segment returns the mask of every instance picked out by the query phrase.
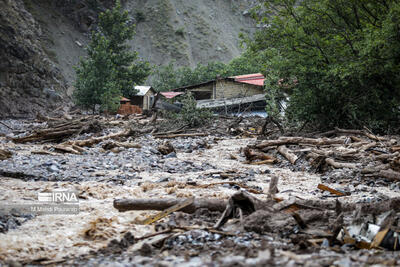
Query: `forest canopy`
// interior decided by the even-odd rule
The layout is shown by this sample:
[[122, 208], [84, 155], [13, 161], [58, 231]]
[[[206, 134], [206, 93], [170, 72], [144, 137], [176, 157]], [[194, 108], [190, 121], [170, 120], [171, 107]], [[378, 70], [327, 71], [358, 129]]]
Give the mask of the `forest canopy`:
[[359, 127], [367, 126], [374, 130], [393, 131], [399, 126], [400, 88], [400, 1], [380, 0], [305, 0], [301, 1], [291, 0], [268, 0], [263, 2], [255, 12], [258, 19], [263, 28], [257, 32], [254, 38], [247, 40], [249, 52], [263, 56], [263, 69], [266, 76], [266, 95], [287, 92], [290, 96], [286, 115], [293, 122], [309, 122], [322, 128], [330, 128], [334, 126]]

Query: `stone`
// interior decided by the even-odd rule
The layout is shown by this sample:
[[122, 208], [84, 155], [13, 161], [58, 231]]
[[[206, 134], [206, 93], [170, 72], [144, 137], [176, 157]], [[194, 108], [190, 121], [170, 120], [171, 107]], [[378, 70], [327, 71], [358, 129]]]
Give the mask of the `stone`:
[[165, 158], [176, 158], [177, 156], [175, 152], [173, 152], [165, 156]]
[[61, 171], [60, 170], [57, 166], [53, 164], [54, 165], [49, 165], [51, 166], [47, 167], [47, 170], [50, 172], [54, 172], [52, 173], [57, 172]]

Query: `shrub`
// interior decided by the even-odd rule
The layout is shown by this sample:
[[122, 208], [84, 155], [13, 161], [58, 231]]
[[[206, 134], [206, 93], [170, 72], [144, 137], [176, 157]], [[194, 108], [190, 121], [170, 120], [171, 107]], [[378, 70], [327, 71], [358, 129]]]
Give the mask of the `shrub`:
[[181, 102], [183, 106], [180, 112], [178, 113], [173, 112], [169, 111], [164, 111], [161, 113], [164, 118], [168, 119], [168, 125], [182, 126], [187, 125], [190, 127], [195, 127], [203, 125], [209, 122], [213, 116], [212, 112], [205, 109], [200, 109], [196, 108], [197, 102], [189, 91], [184, 96], [179, 97]]
[[135, 17], [135, 18], [138, 23], [143, 22], [146, 20], [146, 17], [143, 11], [139, 10], [137, 12], [136, 10]]
[[204, 109], [200, 109], [196, 108], [197, 103], [192, 94], [193, 93], [187, 92], [183, 97], [181, 101], [183, 105], [182, 109], [180, 112], [178, 117], [179, 117], [191, 127], [199, 126], [204, 124], [208, 122], [212, 117], [212, 113], [208, 110]]
[[184, 34], [185, 32], [183, 27], [179, 28], [175, 31], [175, 35], [176, 34], [180, 36], [184, 36]]

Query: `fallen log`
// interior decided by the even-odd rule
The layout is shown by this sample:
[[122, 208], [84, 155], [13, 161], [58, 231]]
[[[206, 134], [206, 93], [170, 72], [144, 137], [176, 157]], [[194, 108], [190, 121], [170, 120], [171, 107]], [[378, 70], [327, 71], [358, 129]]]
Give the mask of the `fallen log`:
[[341, 138], [327, 139], [329, 138], [317, 138], [319, 139], [300, 137], [280, 137], [279, 139], [275, 140], [270, 140], [264, 141], [257, 145], [255, 145], [256, 148], [261, 149], [271, 146], [277, 146], [293, 144], [302, 144], [315, 145], [319, 146], [322, 145], [343, 144], [345, 143], [345, 139]]
[[[165, 210], [185, 200], [183, 199], [116, 199], [113, 204], [114, 208], [121, 212], [132, 210]], [[181, 211], [187, 213], [194, 213], [197, 209], [204, 208], [208, 209], [212, 211], [224, 211], [226, 206], [227, 202], [222, 200], [216, 199], [195, 199], [192, 204], [182, 209]]]
[[264, 160], [255, 162], [246, 162], [247, 164], [254, 165], [272, 164], [276, 163], [279, 160], [275, 159], [266, 159], [268, 160]]
[[373, 147], [377, 146], [377, 143], [376, 142], [372, 142], [372, 143], [367, 144], [360, 147], [361, 152], [362, 151], [365, 151]]
[[208, 184], [204, 184], [196, 186], [194, 187], [202, 188], [206, 188], [217, 185], [228, 184], [232, 186], [237, 186], [241, 188], [245, 189], [250, 192], [256, 194], [262, 194], [263, 192], [259, 190], [255, 189], [252, 188], [244, 184], [236, 182], [231, 181], [228, 181], [224, 182], [219, 182]]
[[243, 150], [243, 152], [247, 160], [252, 161], [256, 159], [265, 160], [276, 160], [274, 157], [262, 152], [259, 152], [249, 148], [250, 147], [245, 147]]
[[389, 161], [387, 160], [393, 159], [400, 155], [400, 154], [397, 150], [397, 152], [387, 154], [383, 154], [375, 156], [374, 159], [376, 160], [385, 161]]
[[13, 142], [17, 143], [38, 142], [58, 142], [64, 139], [73, 135], [77, 135], [81, 133], [90, 132], [95, 132], [101, 129], [100, 123], [96, 120], [89, 121], [85, 118], [82, 119], [60, 123], [53, 126], [45, 129], [35, 130], [32, 134], [22, 137], [16, 138], [12, 138]]
[[54, 146], [54, 150], [58, 152], [66, 153], [77, 154], [75, 155], [80, 155], [81, 153], [80, 151], [76, 150], [72, 147], [67, 146], [63, 145], [56, 145], [58, 146]]
[[290, 163], [294, 165], [298, 159], [299, 158], [284, 145], [278, 147], [277, 151], [281, 154], [287, 159], [288, 159]]
[[154, 133], [153, 136], [167, 135], [174, 134], [182, 133], [188, 125], [184, 125], [181, 127], [177, 128], [177, 129], [165, 132]]
[[392, 181], [400, 181], [400, 172], [398, 172], [391, 170], [380, 170], [379, 172], [375, 174], [375, 176], [382, 177]]
[[123, 142], [111, 141], [111, 140], [102, 145], [102, 148], [106, 150], [110, 150], [116, 147], [131, 148], [139, 148], [143, 147], [141, 145], [137, 143]]
[[351, 148], [354, 148], [361, 147], [370, 143], [371, 142], [361, 141], [357, 141], [357, 142], [349, 144], [350, 149]]
[[386, 170], [390, 168], [389, 164], [382, 164], [372, 167], [367, 167], [361, 170], [361, 174], [367, 174], [376, 173], [382, 170]]
[[45, 150], [35, 150], [37, 151], [33, 151], [29, 152], [32, 154], [45, 155], [50, 155], [55, 156], [59, 155], [59, 154]]
[[368, 131], [362, 130], [349, 130], [345, 129], [335, 128], [335, 133], [351, 134], [362, 135], [363, 135], [373, 140], [380, 141], [385, 141], [386, 139], [387, 138], [377, 136], [367, 132]]
[[[336, 134], [355, 135], [362, 135], [367, 137], [373, 140], [379, 141], [383, 141], [387, 140], [383, 137], [380, 137], [370, 133], [368, 131], [364, 130], [345, 129], [342, 129], [335, 127], [335, 129], [324, 133], [319, 134], [319, 136], [331, 136]], [[353, 139], [358, 139], [360, 138], [354, 137], [350, 137]]]
[[389, 149], [393, 152], [397, 152], [400, 151], [400, 146], [398, 145], [397, 146], [393, 146]]
[[90, 147], [103, 141], [109, 139], [117, 139], [121, 137], [127, 137], [132, 135], [132, 130], [125, 130], [112, 134], [108, 135], [99, 137], [95, 137], [88, 139], [84, 140], [80, 140], [68, 141], [61, 144], [63, 145], [73, 145], [83, 147]]
[[336, 159], [345, 160], [354, 159], [358, 156], [356, 154], [360, 151], [356, 150], [348, 150], [344, 152], [341, 152], [330, 150], [312, 149], [310, 153], [307, 154], [311, 154], [307, 157], [315, 158], [316, 153], [317, 154], [326, 157], [331, 157]]
[[205, 133], [184, 133], [182, 134], [177, 134], [161, 135], [156, 135], [153, 137], [158, 138], [168, 138], [185, 137], [193, 137], [202, 136], [206, 136], [209, 134]]
[[325, 161], [326, 163], [335, 168], [346, 168], [355, 169], [357, 168], [357, 164], [353, 163], [347, 163], [337, 162], [332, 159], [333, 158], [326, 158]]
[[71, 145], [74, 150], [81, 152], [82, 153], [87, 151], [83, 148], [79, 146], [75, 145]]

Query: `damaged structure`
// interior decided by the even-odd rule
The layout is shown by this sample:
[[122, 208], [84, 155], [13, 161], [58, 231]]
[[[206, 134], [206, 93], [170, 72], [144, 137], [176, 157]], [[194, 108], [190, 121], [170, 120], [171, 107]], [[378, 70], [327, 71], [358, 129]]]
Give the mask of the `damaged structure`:
[[260, 72], [255, 74], [251, 74], [221, 78], [194, 85], [187, 86], [174, 89], [173, 92], [191, 92], [198, 103], [198, 108], [226, 109], [227, 107], [240, 110], [243, 107], [247, 107], [251, 106], [251, 110], [265, 109], [264, 82], [265, 78]]
[[117, 112], [119, 114], [124, 115], [137, 114], [141, 114], [143, 111], [150, 110], [154, 102], [156, 91], [150, 86], [134, 86], [135, 90], [138, 92], [133, 96], [129, 99], [122, 97], [120, 101], [120, 106]]
[[135, 96], [131, 97], [130, 101], [132, 105], [136, 105], [140, 107], [143, 110], [147, 110], [151, 109], [152, 104], [154, 101], [154, 99], [156, 92], [151, 86], [137, 86], [133, 87], [138, 91]]

